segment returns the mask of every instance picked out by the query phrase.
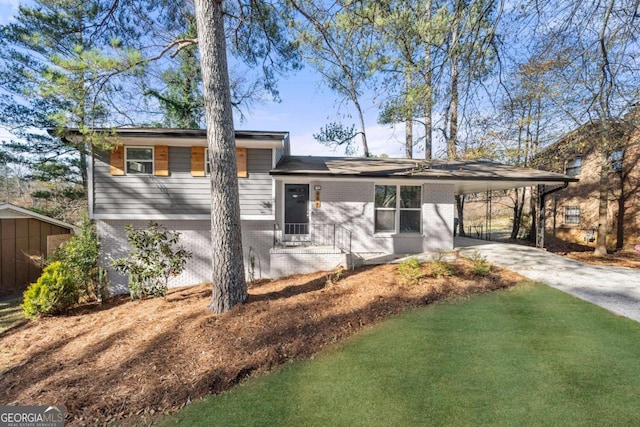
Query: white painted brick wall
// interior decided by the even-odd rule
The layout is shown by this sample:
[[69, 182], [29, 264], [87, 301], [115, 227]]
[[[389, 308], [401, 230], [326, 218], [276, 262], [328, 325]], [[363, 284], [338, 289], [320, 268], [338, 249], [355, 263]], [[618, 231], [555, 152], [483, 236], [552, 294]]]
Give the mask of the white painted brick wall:
[[[211, 281], [211, 263], [210, 222], [206, 220], [166, 220], [168, 221], [156, 221], [168, 229], [180, 232], [180, 243], [192, 253], [192, 257], [187, 263], [185, 271], [180, 275], [170, 279], [168, 286], [172, 287], [197, 284]], [[98, 234], [101, 246], [101, 266], [107, 270], [110, 285], [109, 289], [112, 294], [128, 293], [127, 278], [114, 270], [110, 266], [111, 260], [127, 256], [131, 248], [126, 238], [125, 225], [130, 224], [137, 228], [146, 228], [149, 221], [101, 220], [97, 222]], [[263, 277], [269, 277], [269, 251], [272, 245], [272, 233], [273, 221], [242, 221], [242, 228], [243, 248], [245, 263], [245, 272], [247, 272], [249, 256], [249, 248], [253, 249], [256, 261], [255, 272], [256, 278]]]
[[296, 254], [295, 251], [287, 252], [281, 252], [275, 251], [271, 256], [271, 277], [275, 279], [278, 278], [296, 274], [305, 274], [320, 271], [329, 271], [334, 269], [339, 266], [346, 268], [351, 268], [350, 255], [337, 253], [339, 254], [314, 254], [301, 252]]

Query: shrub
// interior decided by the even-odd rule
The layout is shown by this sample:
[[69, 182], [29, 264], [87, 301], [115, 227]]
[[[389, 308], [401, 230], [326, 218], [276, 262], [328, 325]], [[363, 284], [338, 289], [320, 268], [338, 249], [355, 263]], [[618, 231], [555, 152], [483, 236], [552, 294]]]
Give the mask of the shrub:
[[425, 275], [422, 271], [420, 262], [415, 257], [411, 257], [399, 263], [398, 266], [397, 271], [400, 277], [400, 285], [415, 285], [419, 283], [419, 280]]
[[433, 259], [429, 264], [430, 274], [437, 277], [446, 277], [454, 275], [456, 271], [454, 266], [446, 260], [446, 252], [440, 252], [434, 256]]
[[54, 253], [49, 260], [49, 262], [60, 262], [67, 273], [78, 287], [79, 298], [102, 299], [104, 291], [104, 285], [98, 263], [99, 245], [94, 225], [89, 220], [85, 220], [82, 225], [82, 233], [72, 236], [70, 240], [62, 244]]
[[474, 275], [479, 276], [485, 276], [489, 273], [491, 269], [491, 265], [487, 262], [486, 258], [481, 255], [478, 251], [474, 251], [469, 258], [471, 264], [471, 268]]
[[185, 269], [187, 260], [193, 255], [178, 244], [180, 233], [168, 230], [157, 223], [150, 222], [146, 229], [136, 229], [130, 224], [126, 225], [127, 238], [133, 248], [128, 258], [117, 259], [112, 261], [112, 265], [116, 270], [129, 276], [129, 287], [131, 298], [136, 299], [148, 296], [157, 297], [166, 295], [169, 278], [180, 274]]
[[62, 312], [77, 303], [79, 297], [78, 288], [73, 278], [61, 262], [55, 261], [46, 267], [36, 283], [31, 284], [25, 292], [22, 307], [25, 316], [32, 319], [45, 314], [56, 314]]

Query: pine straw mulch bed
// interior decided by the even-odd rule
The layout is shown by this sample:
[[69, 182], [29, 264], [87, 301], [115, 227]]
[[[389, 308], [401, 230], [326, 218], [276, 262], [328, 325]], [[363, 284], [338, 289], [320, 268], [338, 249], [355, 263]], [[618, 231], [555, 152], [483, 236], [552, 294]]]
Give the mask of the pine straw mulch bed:
[[[83, 306], [62, 317], [51, 317], [20, 325], [0, 334], [0, 403], [5, 404], [64, 404], [67, 412], [67, 425], [90, 425], [109, 422], [139, 424], [155, 415], [177, 410], [191, 400], [229, 389], [251, 374], [265, 372], [287, 361], [308, 357], [325, 347], [408, 307], [418, 306], [449, 298], [513, 286], [523, 278], [517, 274], [494, 267], [486, 277], [475, 277], [466, 262], [456, 262], [456, 276], [442, 278], [424, 277], [418, 285], [398, 285], [397, 265], [383, 265], [330, 274], [324, 273], [297, 276], [275, 281], [264, 281], [250, 286], [248, 302], [225, 314], [215, 315], [206, 311], [211, 291], [208, 285], [172, 289], [166, 298], [131, 302], [126, 296], [114, 297], [103, 305]], [[430, 268], [426, 264], [421, 267], [427, 274]]]
[[[589, 264], [605, 266], [622, 267], [640, 269], [640, 253], [633, 249], [626, 249], [608, 253], [607, 255], [600, 257], [593, 255], [594, 247], [573, 242], [568, 242], [552, 237], [545, 237], [545, 248], [550, 252], [572, 259]], [[524, 240], [503, 239], [502, 242], [533, 246], [533, 244]]]
[[549, 251], [572, 259], [590, 264], [606, 266], [624, 267], [631, 268], [640, 269], [640, 253], [632, 249], [627, 249], [611, 252], [602, 257], [596, 257], [593, 253], [595, 247], [571, 242], [565, 242], [559, 239], [547, 239], [546, 247]]

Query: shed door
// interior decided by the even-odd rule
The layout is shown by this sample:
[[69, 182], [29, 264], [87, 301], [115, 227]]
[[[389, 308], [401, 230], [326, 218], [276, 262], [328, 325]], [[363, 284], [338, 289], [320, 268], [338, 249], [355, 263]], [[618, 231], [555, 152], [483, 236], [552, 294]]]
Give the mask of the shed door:
[[285, 184], [285, 234], [308, 234], [309, 214], [308, 210], [309, 192], [309, 184]]

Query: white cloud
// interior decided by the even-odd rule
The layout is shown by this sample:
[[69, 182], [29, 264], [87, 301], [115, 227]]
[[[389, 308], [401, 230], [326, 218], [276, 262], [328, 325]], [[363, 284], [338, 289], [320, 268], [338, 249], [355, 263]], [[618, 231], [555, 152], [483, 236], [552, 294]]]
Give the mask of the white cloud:
[[9, 131], [1, 127], [0, 128], [0, 142], [8, 141], [9, 140], [13, 138], [15, 138]]

